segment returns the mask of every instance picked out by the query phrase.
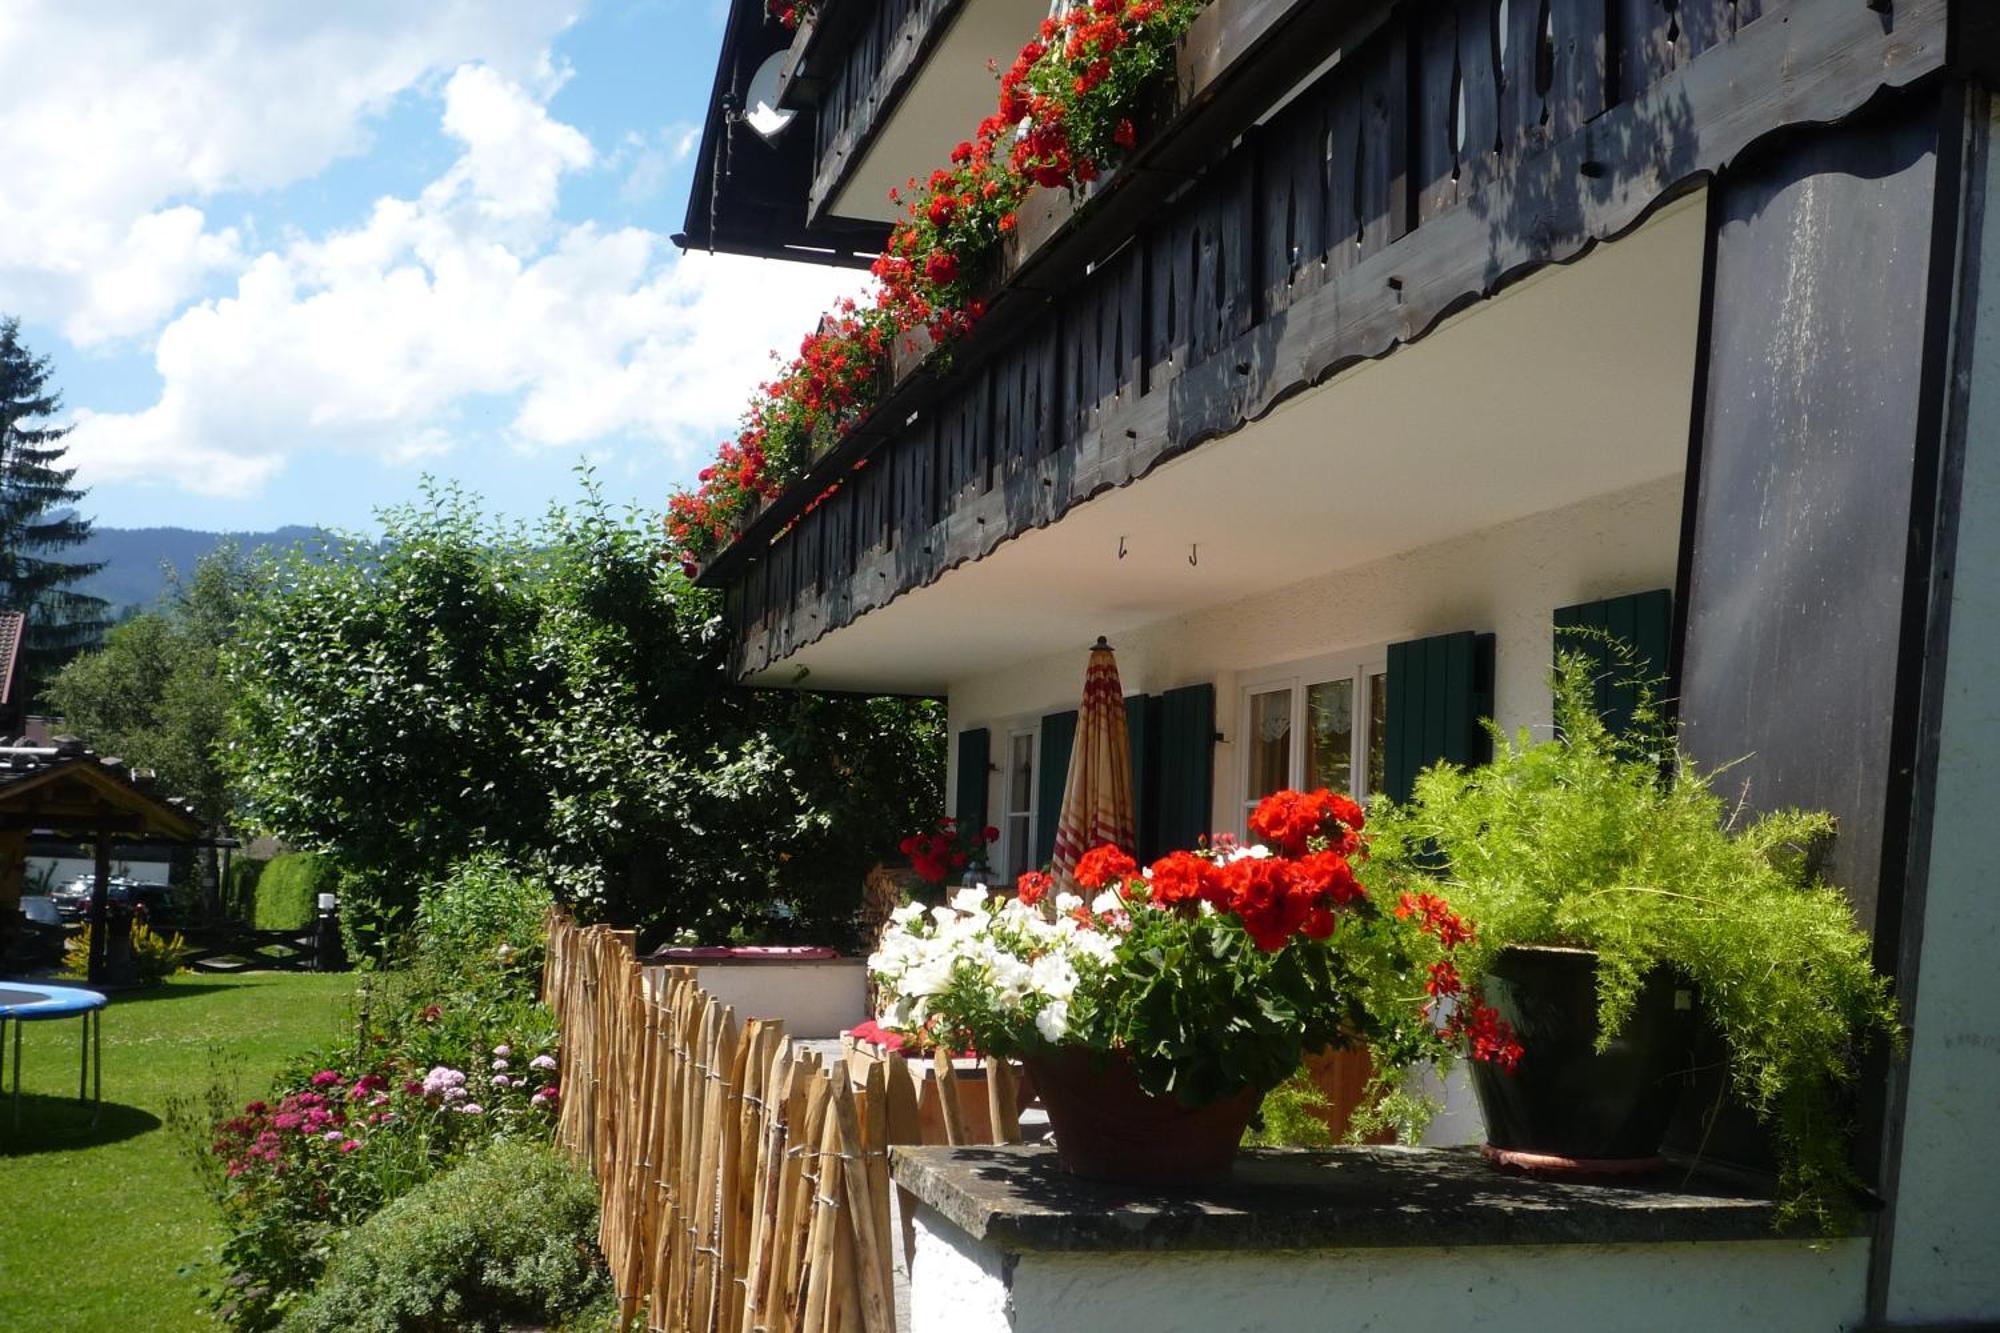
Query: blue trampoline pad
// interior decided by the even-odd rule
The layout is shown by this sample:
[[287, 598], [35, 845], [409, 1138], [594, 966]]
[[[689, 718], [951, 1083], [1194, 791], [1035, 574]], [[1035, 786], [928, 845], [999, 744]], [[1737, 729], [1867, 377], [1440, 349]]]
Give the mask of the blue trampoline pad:
[[0, 982], [0, 1019], [27, 1021], [75, 1016], [104, 1008], [108, 1002], [106, 996], [96, 991], [78, 987], [19, 982]]

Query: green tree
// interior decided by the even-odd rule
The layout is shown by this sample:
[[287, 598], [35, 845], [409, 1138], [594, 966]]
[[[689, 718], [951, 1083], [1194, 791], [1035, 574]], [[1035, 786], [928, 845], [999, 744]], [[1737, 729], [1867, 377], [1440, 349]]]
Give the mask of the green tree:
[[63, 716], [69, 728], [103, 752], [114, 754], [137, 766], [156, 769], [168, 791], [191, 800], [199, 816], [212, 827], [227, 828], [233, 821], [233, 797], [219, 757], [229, 710], [230, 687], [220, 668], [220, 652], [231, 633], [251, 578], [251, 568], [237, 547], [227, 543], [201, 560], [186, 581], [173, 580], [159, 607], [128, 618], [110, 630], [101, 649], [78, 656], [58, 672], [45, 691], [47, 701]]
[[29, 618], [22, 659], [30, 683], [37, 689], [71, 658], [100, 641], [106, 625], [106, 603], [73, 587], [102, 567], [61, 557], [89, 538], [91, 524], [72, 508], [86, 493], [74, 485], [75, 469], [61, 466], [69, 428], [45, 424], [62, 409], [60, 395], [50, 387], [50, 361], [35, 355], [20, 341], [18, 320], [0, 317], [0, 606], [25, 611]]
[[583, 501], [529, 526], [492, 522], [459, 490], [431, 489], [424, 504], [385, 511], [381, 542], [342, 539], [275, 561], [253, 593], [224, 665], [239, 689], [226, 760], [257, 823], [300, 847], [338, 852], [368, 876], [348, 892], [348, 906], [376, 915], [406, 912], [420, 888], [478, 849], [493, 849], [548, 876], [568, 900], [652, 933], [835, 935], [850, 922], [868, 864], [939, 809], [943, 719], [936, 705], [745, 690], [729, 682], [717, 597], [690, 585], [660, 557], [657, 520], [611, 511], [587, 480]]

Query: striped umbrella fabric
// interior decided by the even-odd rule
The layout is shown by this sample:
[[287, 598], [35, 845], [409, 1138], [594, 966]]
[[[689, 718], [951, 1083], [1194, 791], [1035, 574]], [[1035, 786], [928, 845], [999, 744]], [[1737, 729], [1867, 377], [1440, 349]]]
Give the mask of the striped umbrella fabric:
[[1068, 880], [1082, 854], [1107, 842], [1136, 855], [1135, 822], [1129, 735], [1123, 693], [1113, 649], [1102, 637], [1091, 651], [1054, 846], [1053, 869], [1058, 880]]

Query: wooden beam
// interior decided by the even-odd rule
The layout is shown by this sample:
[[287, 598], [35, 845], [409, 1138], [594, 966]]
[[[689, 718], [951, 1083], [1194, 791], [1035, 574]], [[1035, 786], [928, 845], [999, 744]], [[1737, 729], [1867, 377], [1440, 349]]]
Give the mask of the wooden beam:
[[95, 987], [106, 982], [109, 937], [108, 920], [108, 895], [111, 872], [110, 838], [101, 832], [95, 843], [93, 888], [90, 904], [90, 940], [87, 973], [89, 982]]

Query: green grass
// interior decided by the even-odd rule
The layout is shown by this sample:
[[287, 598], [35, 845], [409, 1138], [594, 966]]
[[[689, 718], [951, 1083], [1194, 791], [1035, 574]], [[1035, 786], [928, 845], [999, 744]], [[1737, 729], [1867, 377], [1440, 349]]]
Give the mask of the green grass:
[[355, 982], [352, 976], [259, 974], [239, 977], [181, 976], [163, 987], [116, 998], [103, 1017], [103, 1113], [93, 1130], [88, 1107], [75, 1104], [80, 1021], [30, 1023], [24, 1030], [21, 1129], [12, 1129], [12, 1027], [8, 1033], [7, 1099], [0, 1099], [0, 1329], [33, 1329], [43, 1333], [217, 1328], [202, 1309], [197, 1285], [179, 1270], [202, 1259], [221, 1238], [214, 1210], [163, 1124], [169, 1097], [200, 1093], [210, 1079], [214, 1051], [238, 1081], [239, 1100], [259, 1095], [289, 1058], [334, 1036], [351, 1011]]

